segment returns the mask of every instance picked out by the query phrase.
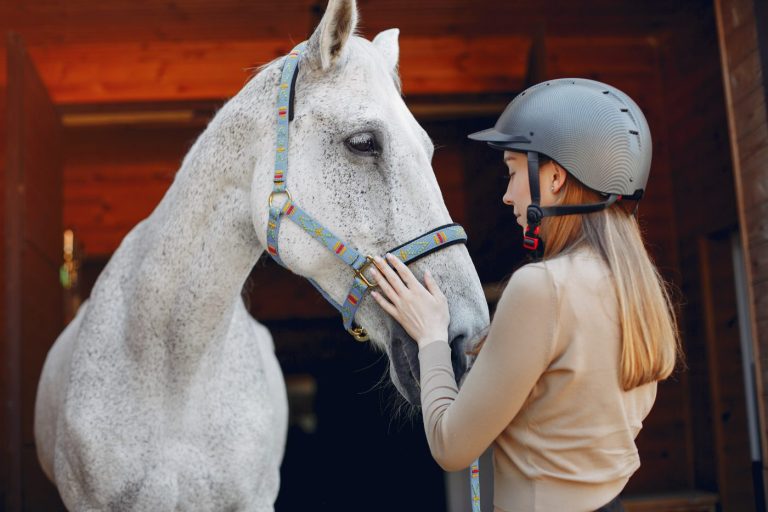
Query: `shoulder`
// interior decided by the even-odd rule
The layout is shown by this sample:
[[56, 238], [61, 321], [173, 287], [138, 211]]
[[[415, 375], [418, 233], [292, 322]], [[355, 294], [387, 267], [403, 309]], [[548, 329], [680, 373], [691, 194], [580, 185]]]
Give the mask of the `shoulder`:
[[591, 283], [596, 283], [609, 276], [610, 272], [600, 256], [591, 249], [582, 247], [568, 251], [550, 259], [524, 265], [513, 274], [503, 292], [499, 304], [506, 302], [516, 302], [523, 296], [527, 302], [548, 302], [552, 305], [557, 304], [559, 296], [564, 294], [567, 290], [582, 287], [584, 281]]
[[546, 268], [556, 288], [561, 291], [575, 287], [580, 287], [586, 284], [600, 282], [610, 277], [611, 272], [603, 258], [593, 248], [581, 245], [570, 249], [552, 258], [536, 263]]
[[552, 306], [556, 301], [556, 291], [552, 272], [549, 264], [544, 262], [538, 262], [525, 265], [514, 272], [505, 288], [499, 301], [498, 308], [514, 307], [522, 303], [544, 306]]

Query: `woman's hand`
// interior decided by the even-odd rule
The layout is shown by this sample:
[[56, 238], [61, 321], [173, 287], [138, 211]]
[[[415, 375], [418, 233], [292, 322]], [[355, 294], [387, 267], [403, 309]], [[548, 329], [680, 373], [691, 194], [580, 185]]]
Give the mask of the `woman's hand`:
[[402, 261], [387, 253], [387, 261], [378, 256], [374, 258], [376, 268], [371, 271], [383, 294], [372, 290], [371, 294], [380, 306], [395, 319], [416, 342], [420, 349], [432, 342], [439, 341], [448, 342], [448, 328], [450, 317], [447, 300], [428, 271], [424, 274], [425, 288]]

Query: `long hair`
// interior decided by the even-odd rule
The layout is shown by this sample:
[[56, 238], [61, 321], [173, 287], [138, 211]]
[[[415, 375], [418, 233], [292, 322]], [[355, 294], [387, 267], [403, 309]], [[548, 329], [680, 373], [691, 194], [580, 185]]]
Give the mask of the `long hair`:
[[[620, 378], [623, 390], [629, 390], [646, 383], [665, 379], [672, 373], [681, 351], [675, 311], [667, 286], [646, 250], [638, 223], [631, 209], [619, 201], [608, 208], [595, 213], [545, 217], [541, 225], [541, 237], [545, 244], [544, 260], [550, 259], [578, 246], [586, 245], [598, 253], [610, 269], [618, 302], [621, 333]], [[558, 196], [558, 205], [594, 203], [601, 200], [600, 194], [588, 188], [569, 173]], [[482, 341], [473, 353], [477, 353], [481, 347]]]

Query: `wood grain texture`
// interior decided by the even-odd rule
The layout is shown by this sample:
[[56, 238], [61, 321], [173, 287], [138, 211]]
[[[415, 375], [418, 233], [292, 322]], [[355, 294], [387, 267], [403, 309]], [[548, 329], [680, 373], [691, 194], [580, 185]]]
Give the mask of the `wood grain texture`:
[[722, 67], [730, 132], [730, 141], [742, 239], [747, 269], [749, 316], [753, 333], [761, 429], [762, 459], [764, 465], [768, 463], [768, 432], [766, 427], [768, 404], [768, 329], [763, 321], [768, 315], [768, 307], [765, 296], [768, 291], [763, 285], [761, 263], [767, 259], [768, 244], [764, 243], [766, 228], [766, 214], [768, 202], [768, 183], [763, 171], [768, 157], [768, 138], [759, 136], [768, 130], [768, 116], [766, 110], [766, 93], [762, 81], [757, 81], [767, 70], [761, 69], [758, 40], [749, 29], [746, 36], [741, 34], [746, 26], [755, 24], [755, 13], [753, 0], [717, 0], [715, 4], [718, 23]]
[[[31, 52], [54, 101], [59, 104], [111, 103], [129, 101], [156, 101], [210, 99], [221, 100], [231, 97], [241, 89], [259, 66], [288, 53], [293, 45], [287, 37], [247, 41], [205, 41], [183, 42], [54, 44], [37, 46]], [[443, 94], [508, 92], [519, 90], [525, 82], [531, 42], [529, 37], [511, 36], [453, 36], [418, 37], [404, 36], [400, 39], [400, 70], [403, 80], [403, 91], [407, 94]]]

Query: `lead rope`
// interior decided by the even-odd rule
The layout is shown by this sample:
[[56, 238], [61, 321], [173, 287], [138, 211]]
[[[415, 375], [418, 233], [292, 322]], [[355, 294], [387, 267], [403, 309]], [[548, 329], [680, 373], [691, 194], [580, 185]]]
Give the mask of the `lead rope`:
[[472, 512], [481, 512], [480, 499], [480, 482], [479, 457], [472, 464], [470, 468], [470, 482], [471, 496]]

